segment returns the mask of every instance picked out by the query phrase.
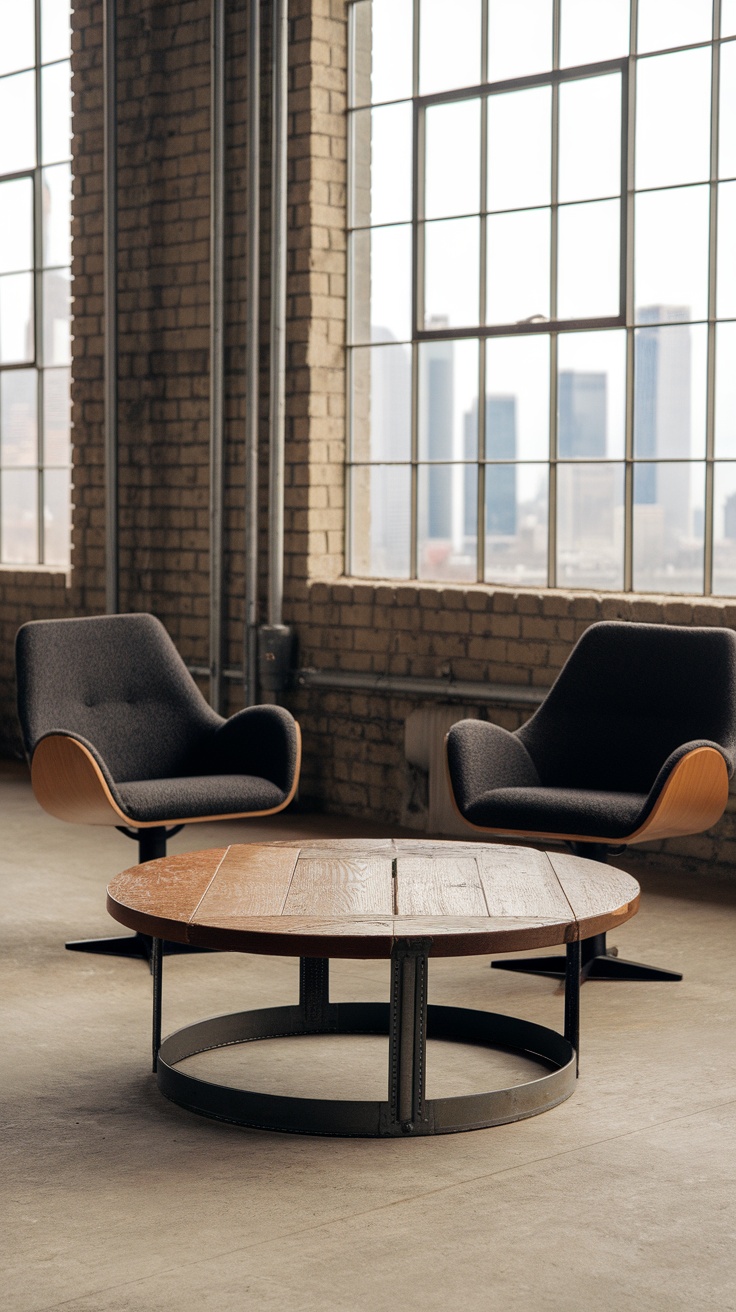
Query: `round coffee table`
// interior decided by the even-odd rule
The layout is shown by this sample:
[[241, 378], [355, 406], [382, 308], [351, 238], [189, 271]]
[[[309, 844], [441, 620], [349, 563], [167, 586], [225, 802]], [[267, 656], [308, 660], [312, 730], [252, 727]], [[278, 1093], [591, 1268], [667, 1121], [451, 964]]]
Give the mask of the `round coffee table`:
[[[108, 887], [107, 910], [120, 923], [153, 938], [152, 967], [154, 979], [153, 1064], [160, 1090], [175, 1103], [201, 1114], [241, 1125], [316, 1134], [395, 1137], [452, 1132], [511, 1122], [547, 1110], [571, 1095], [577, 1074], [581, 940], [617, 927], [637, 911], [640, 888], [627, 874], [583, 858], [494, 844], [400, 840], [335, 840], [304, 843], [249, 844], [158, 859], [119, 874]], [[187, 1057], [216, 1048], [271, 1037], [346, 1033], [389, 1035], [388, 1095], [385, 1102], [285, 1097], [214, 1084], [177, 1068]], [[300, 1004], [219, 1016], [187, 1026], [161, 1041], [162, 939], [219, 950], [299, 956], [300, 960]], [[428, 958], [525, 950], [567, 944], [564, 1034], [508, 1015], [427, 1004]], [[425, 1098], [426, 1038], [513, 1049], [538, 1061], [544, 1071], [534, 1080], [502, 1090], [436, 1099]], [[334, 1003], [329, 1001], [329, 958], [391, 959], [390, 1003]]]

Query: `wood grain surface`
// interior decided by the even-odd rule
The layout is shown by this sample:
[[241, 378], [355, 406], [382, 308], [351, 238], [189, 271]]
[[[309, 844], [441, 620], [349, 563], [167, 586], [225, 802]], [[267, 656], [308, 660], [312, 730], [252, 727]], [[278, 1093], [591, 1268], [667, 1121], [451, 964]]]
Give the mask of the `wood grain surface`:
[[249, 844], [166, 857], [124, 871], [109, 884], [107, 906], [114, 919], [142, 933], [225, 950], [292, 955], [365, 958], [390, 956], [396, 938], [421, 937], [432, 939], [432, 956], [528, 950], [568, 942], [618, 926], [638, 910], [638, 883], [623, 872], [583, 858], [500, 845], [412, 840], [327, 840], [320, 843]]

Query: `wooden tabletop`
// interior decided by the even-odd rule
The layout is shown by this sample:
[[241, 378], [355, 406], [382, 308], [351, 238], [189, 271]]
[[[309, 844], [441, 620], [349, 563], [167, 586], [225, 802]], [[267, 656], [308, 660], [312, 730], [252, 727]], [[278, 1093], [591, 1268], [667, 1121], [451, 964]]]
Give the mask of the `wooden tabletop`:
[[441, 956], [524, 950], [574, 941], [614, 928], [632, 916], [638, 908], [639, 888], [633, 877], [588, 859], [497, 844], [403, 840], [327, 840], [307, 843], [246, 844], [167, 857], [125, 870], [108, 885], [107, 908], [113, 918], [132, 929], [156, 937], [224, 950], [304, 956], [372, 958], [390, 956], [395, 938], [431, 938], [431, 955]]

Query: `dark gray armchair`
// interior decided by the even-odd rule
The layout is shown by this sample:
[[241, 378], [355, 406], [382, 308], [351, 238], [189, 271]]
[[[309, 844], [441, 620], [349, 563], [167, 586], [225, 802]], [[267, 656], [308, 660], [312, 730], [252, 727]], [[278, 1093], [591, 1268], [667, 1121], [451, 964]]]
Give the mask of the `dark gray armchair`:
[[[611, 850], [663, 838], [702, 832], [718, 822], [725, 808], [736, 755], [736, 634], [728, 629], [603, 622], [586, 629], [536, 714], [514, 734], [481, 720], [462, 721], [450, 730], [446, 742], [450, 786], [458, 812], [465, 821], [481, 832], [541, 841], [565, 841], [578, 854], [605, 861]], [[680, 979], [680, 974], [620, 960], [606, 946], [604, 934], [583, 942], [583, 973], [587, 978]], [[493, 962], [502, 968], [564, 977], [564, 957]]]
[[[300, 771], [301, 745], [299, 726], [284, 708], [269, 705], [248, 708], [225, 720], [211, 709], [199, 691], [162, 624], [150, 614], [127, 614], [89, 618], [32, 622], [21, 627], [16, 640], [18, 712], [36, 799], [52, 815], [70, 822], [114, 826], [138, 840], [140, 861], [165, 855], [167, 838], [186, 823], [271, 815], [283, 810], [295, 796]], [[70, 948], [127, 955], [147, 955], [149, 945], [137, 936], [66, 944]]]

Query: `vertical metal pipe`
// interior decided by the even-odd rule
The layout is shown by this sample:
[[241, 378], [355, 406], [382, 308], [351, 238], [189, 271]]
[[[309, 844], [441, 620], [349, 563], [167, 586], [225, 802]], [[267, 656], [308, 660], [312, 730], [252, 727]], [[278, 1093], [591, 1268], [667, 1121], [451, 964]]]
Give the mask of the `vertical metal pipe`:
[[211, 75], [210, 166], [210, 402], [209, 407], [210, 485], [209, 532], [210, 558], [210, 701], [216, 711], [222, 710], [223, 594], [224, 415], [224, 271], [225, 171], [225, 0], [212, 0], [210, 30]]
[[260, 0], [249, 0], [247, 213], [248, 235], [246, 376], [245, 492], [245, 573], [244, 700], [246, 706], [257, 702], [258, 545], [259, 397], [260, 241], [260, 105], [261, 87], [260, 64]]
[[117, 150], [117, 63], [116, 0], [105, 0], [103, 12], [103, 93], [104, 109], [103, 130], [104, 136], [103, 197], [104, 371], [104, 471], [105, 493], [105, 599], [107, 613], [116, 613], [119, 609], [119, 494], [118, 471], [118, 300], [117, 273], [118, 251]]
[[285, 440], [286, 294], [287, 246], [288, 31], [288, 0], [273, 0], [272, 121], [271, 310], [270, 333], [270, 375], [269, 532], [268, 624], [279, 627], [283, 621]]

